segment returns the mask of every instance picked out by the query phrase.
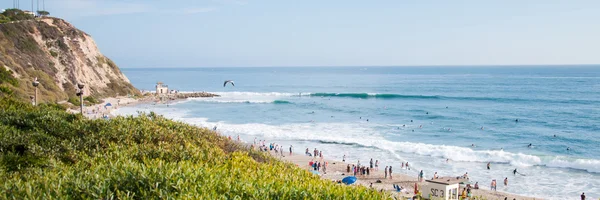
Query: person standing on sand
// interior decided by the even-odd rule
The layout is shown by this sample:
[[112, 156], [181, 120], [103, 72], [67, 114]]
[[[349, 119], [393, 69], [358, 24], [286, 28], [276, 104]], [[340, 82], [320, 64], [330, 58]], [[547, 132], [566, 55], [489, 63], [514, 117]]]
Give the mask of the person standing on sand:
[[391, 180], [392, 178], [392, 166], [389, 166], [389, 174]]
[[374, 165], [372, 157], [370, 160], [370, 168], [372, 169]]
[[366, 175], [369, 176], [370, 174], [370, 168], [366, 168]]
[[421, 170], [419, 174], [419, 179], [418, 179], [421, 183], [423, 181], [424, 175], [423, 170]]
[[291, 145], [290, 144], [289, 151], [290, 157], [292, 154], [293, 146]]
[[347, 173], [350, 173], [350, 164], [348, 164], [347, 167]]
[[376, 160], [375, 165], [375, 170], [378, 170], [378, 166], [379, 164], [378, 160]]
[[387, 179], [388, 173], [388, 166], [386, 166], [385, 169], [384, 173], [385, 171], [384, 175], [385, 173], [385, 178], [383, 179]]
[[581, 200], [585, 200], [586, 196], [585, 197], [585, 193], [582, 193], [581, 198]]

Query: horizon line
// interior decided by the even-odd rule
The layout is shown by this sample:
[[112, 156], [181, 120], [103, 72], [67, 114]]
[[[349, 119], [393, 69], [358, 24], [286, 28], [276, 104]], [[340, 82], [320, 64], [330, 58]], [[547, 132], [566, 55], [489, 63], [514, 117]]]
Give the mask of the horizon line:
[[162, 69], [166, 68], [179, 69], [204, 68], [289, 68], [296, 68], [300, 67], [311, 68], [322, 67], [341, 68], [348, 67], [346, 68], [367, 67], [575, 67], [573, 66], [582, 67], [600, 67], [600, 64], [519, 64], [497, 65], [491, 65], [486, 65], [330, 65], [320, 66], [316, 65], [300, 66], [302, 65], [294, 66], [211, 66], [183, 67], [118, 67], [124, 69]]

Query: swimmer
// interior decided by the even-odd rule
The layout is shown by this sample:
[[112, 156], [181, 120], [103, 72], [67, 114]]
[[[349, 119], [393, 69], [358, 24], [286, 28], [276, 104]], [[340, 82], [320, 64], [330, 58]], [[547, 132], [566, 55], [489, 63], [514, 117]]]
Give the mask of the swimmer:
[[413, 120], [410, 121], [413, 122]]
[[570, 147], [567, 147], [567, 151], [571, 150], [570, 149]]
[[414, 129], [411, 131], [414, 132]]
[[473, 144], [470, 146], [475, 147], [475, 145]]
[[367, 123], [369, 120], [370, 119], [366, 119]]
[[531, 142], [528, 146], [528, 148], [531, 148], [532, 146]]
[[359, 119], [362, 119], [362, 117], [359, 117]]
[[446, 108], [448, 108], [447, 106]]
[[427, 111], [426, 114], [429, 114]]
[[483, 126], [479, 129], [484, 130], [484, 127]]
[[422, 128], [422, 125], [420, 125], [419, 128]]
[[519, 122], [519, 119], [516, 119], [515, 122]]
[[558, 137], [555, 135], [553, 135], [553, 137]]

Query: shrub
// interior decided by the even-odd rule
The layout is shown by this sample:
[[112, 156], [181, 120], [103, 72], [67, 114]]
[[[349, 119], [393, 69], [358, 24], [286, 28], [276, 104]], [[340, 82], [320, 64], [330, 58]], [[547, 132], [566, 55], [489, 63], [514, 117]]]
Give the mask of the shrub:
[[56, 58], [58, 55], [58, 53], [54, 51], [50, 50], [49, 52], [51, 56]]
[[100, 103], [98, 100], [91, 96], [88, 96], [83, 99], [91, 104], [96, 104]]
[[141, 115], [137, 117], [119, 117], [109, 120], [89, 120], [80, 115], [66, 113], [52, 106], [33, 106], [7, 98], [0, 98], [0, 180], [0, 199], [33, 199], [37, 198], [50, 199], [383, 199], [390, 196], [362, 187], [348, 187], [323, 180], [307, 171], [288, 163], [281, 162], [264, 153], [254, 151], [242, 145], [233, 142], [215, 132], [166, 119], [153, 113]]

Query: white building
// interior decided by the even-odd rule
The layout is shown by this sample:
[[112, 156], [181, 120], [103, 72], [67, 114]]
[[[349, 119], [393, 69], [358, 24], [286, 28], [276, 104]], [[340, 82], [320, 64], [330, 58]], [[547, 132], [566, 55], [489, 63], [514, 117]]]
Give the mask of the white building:
[[32, 16], [33, 16], [37, 15], [32, 11], [23, 10], [25, 11], [22, 11], [26, 14], [28, 14]]
[[441, 179], [426, 180], [426, 183], [420, 184], [420, 189], [422, 196], [427, 199], [454, 200], [458, 200], [460, 191], [459, 190], [459, 182], [467, 181], [466, 179], [444, 178], [439, 178]]
[[158, 82], [156, 86], [156, 94], [167, 94], [169, 93], [168, 86], [169, 85], [165, 85], [161, 82]]

